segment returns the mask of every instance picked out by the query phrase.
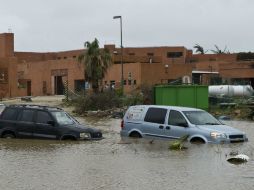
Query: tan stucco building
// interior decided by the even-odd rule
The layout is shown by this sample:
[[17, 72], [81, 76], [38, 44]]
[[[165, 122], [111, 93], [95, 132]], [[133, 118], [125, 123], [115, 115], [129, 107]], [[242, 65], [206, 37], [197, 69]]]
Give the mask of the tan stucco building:
[[[200, 55], [194, 54], [189, 50], [184, 47], [140, 47], [124, 48], [123, 55], [124, 69], [124, 92], [130, 92], [138, 87], [142, 84], [147, 84], [151, 85], [155, 84], [168, 83], [175, 80], [183, 78], [188, 79], [187, 82], [192, 82], [195, 71], [200, 71], [198, 77], [202, 83], [209, 83], [212, 73], [218, 73], [217, 76], [223, 79], [242, 79], [247, 80], [253, 84], [254, 72], [254, 61], [237, 61], [236, 54], [210, 54]], [[36, 52], [18, 52], [14, 51], [14, 33], [4, 33], [0, 35], [0, 97], [12, 97], [32, 95], [32, 96], [62, 94], [64, 88], [63, 83], [67, 80], [69, 89], [73, 91], [77, 90], [84, 86], [84, 66], [77, 61], [77, 58], [85, 49], [60, 52], [34, 53]], [[102, 82], [103, 86], [109, 86], [114, 84], [115, 88], [120, 87], [121, 75], [121, 61], [120, 49], [115, 47], [115, 45], [105, 45], [104, 48], [108, 48], [112, 55], [114, 64], [111, 66]]]

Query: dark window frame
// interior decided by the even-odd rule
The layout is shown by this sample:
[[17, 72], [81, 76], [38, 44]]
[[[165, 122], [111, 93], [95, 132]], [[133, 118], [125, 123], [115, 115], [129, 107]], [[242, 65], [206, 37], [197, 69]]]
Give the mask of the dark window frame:
[[[48, 121], [53, 121], [53, 118], [52, 117], [48, 112], [40, 110], [37, 110], [36, 115], [35, 122], [38, 124], [48, 124]], [[44, 113], [48, 115], [49, 116], [49, 120], [48, 120], [45, 122], [38, 122], [39, 114], [40, 113]]]
[[167, 113], [168, 110], [164, 108], [149, 107], [147, 111], [144, 119], [145, 122], [154, 123], [160, 124], [164, 124], [165, 122], [166, 117]]
[[[21, 110], [20, 110], [18, 115], [17, 120], [21, 122], [34, 122], [34, 118], [35, 110], [29, 109], [23, 109]], [[27, 117], [32, 119], [30, 120], [31, 119], [27, 120], [20, 120], [23, 119], [23, 114], [26, 112], [32, 112], [32, 116], [29, 116]]]
[[167, 58], [178, 58], [183, 57], [183, 52], [167, 52]]
[[[9, 120], [16, 121], [17, 120], [18, 110], [14, 108], [5, 108], [5, 109], [2, 113], [0, 118], [3, 120]], [[6, 114], [9, 114], [8, 112], [11, 110], [15, 111], [14, 112], [14, 114], [13, 112], [10, 118], [9, 115], [8, 116], [8, 118], [6, 118]]]
[[[181, 112], [174, 110], [170, 110], [168, 118], [168, 125], [171, 125], [175, 126], [184, 127], [183, 123], [184, 125], [185, 123], [187, 127], [188, 123], [186, 119]], [[172, 119], [173, 117], [175, 120], [174, 122], [170, 121], [172, 114], [175, 114], [176, 113], [180, 115], [177, 115], [182, 117], [180, 118], [184, 120], [184, 123], [183, 121], [181, 122], [176, 123], [178, 122], [175, 122], [176, 120], [176, 115], [173, 115]]]

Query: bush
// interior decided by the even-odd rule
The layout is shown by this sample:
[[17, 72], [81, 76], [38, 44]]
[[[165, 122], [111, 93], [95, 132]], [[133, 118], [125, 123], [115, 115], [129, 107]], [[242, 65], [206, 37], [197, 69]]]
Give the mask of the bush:
[[86, 94], [83, 96], [76, 96], [76, 99], [72, 98], [70, 104], [73, 104], [75, 107], [75, 112], [79, 114], [81, 114], [87, 111], [107, 110], [117, 108], [122, 108], [126, 106], [145, 104], [151, 104], [152, 102], [152, 88], [151, 86], [143, 85], [137, 90], [128, 95], [124, 96], [123, 97], [121, 91], [114, 90], [112, 91], [105, 91], [100, 93], [96, 93]]
[[113, 91], [109, 91], [101, 93], [93, 94], [95, 93], [85, 95], [85, 96], [77, 98], [78, 99], [74, 100], [75, 111], [80, 114], [86, 111], [104, 110], [120, 107], [121, 103], [121, 100], [119, 96]]

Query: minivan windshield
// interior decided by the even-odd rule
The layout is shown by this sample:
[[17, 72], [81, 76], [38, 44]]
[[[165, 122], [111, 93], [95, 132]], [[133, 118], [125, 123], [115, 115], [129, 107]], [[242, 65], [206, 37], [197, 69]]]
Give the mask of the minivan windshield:
[[210, 114], [204, 111], [183, 111], [183, 112], [188, 119], [192, 124], [199, 125], [221, 125], [221, 123], [215, 118]]
[[75, 123], [75, 122], [67, 113], [63, 112], [59, 112], [55, 111], [57, 112], [52, 112], [52, 114], [57, 121], [60, 125], [70, 125]]

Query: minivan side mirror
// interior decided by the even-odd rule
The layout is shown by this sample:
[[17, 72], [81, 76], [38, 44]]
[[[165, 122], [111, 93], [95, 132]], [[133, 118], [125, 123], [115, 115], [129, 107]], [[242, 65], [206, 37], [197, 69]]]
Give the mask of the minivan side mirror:
[[52, 120], [51, 120], [46, 123], [53, 126], [55, 126], [55, 122]]

